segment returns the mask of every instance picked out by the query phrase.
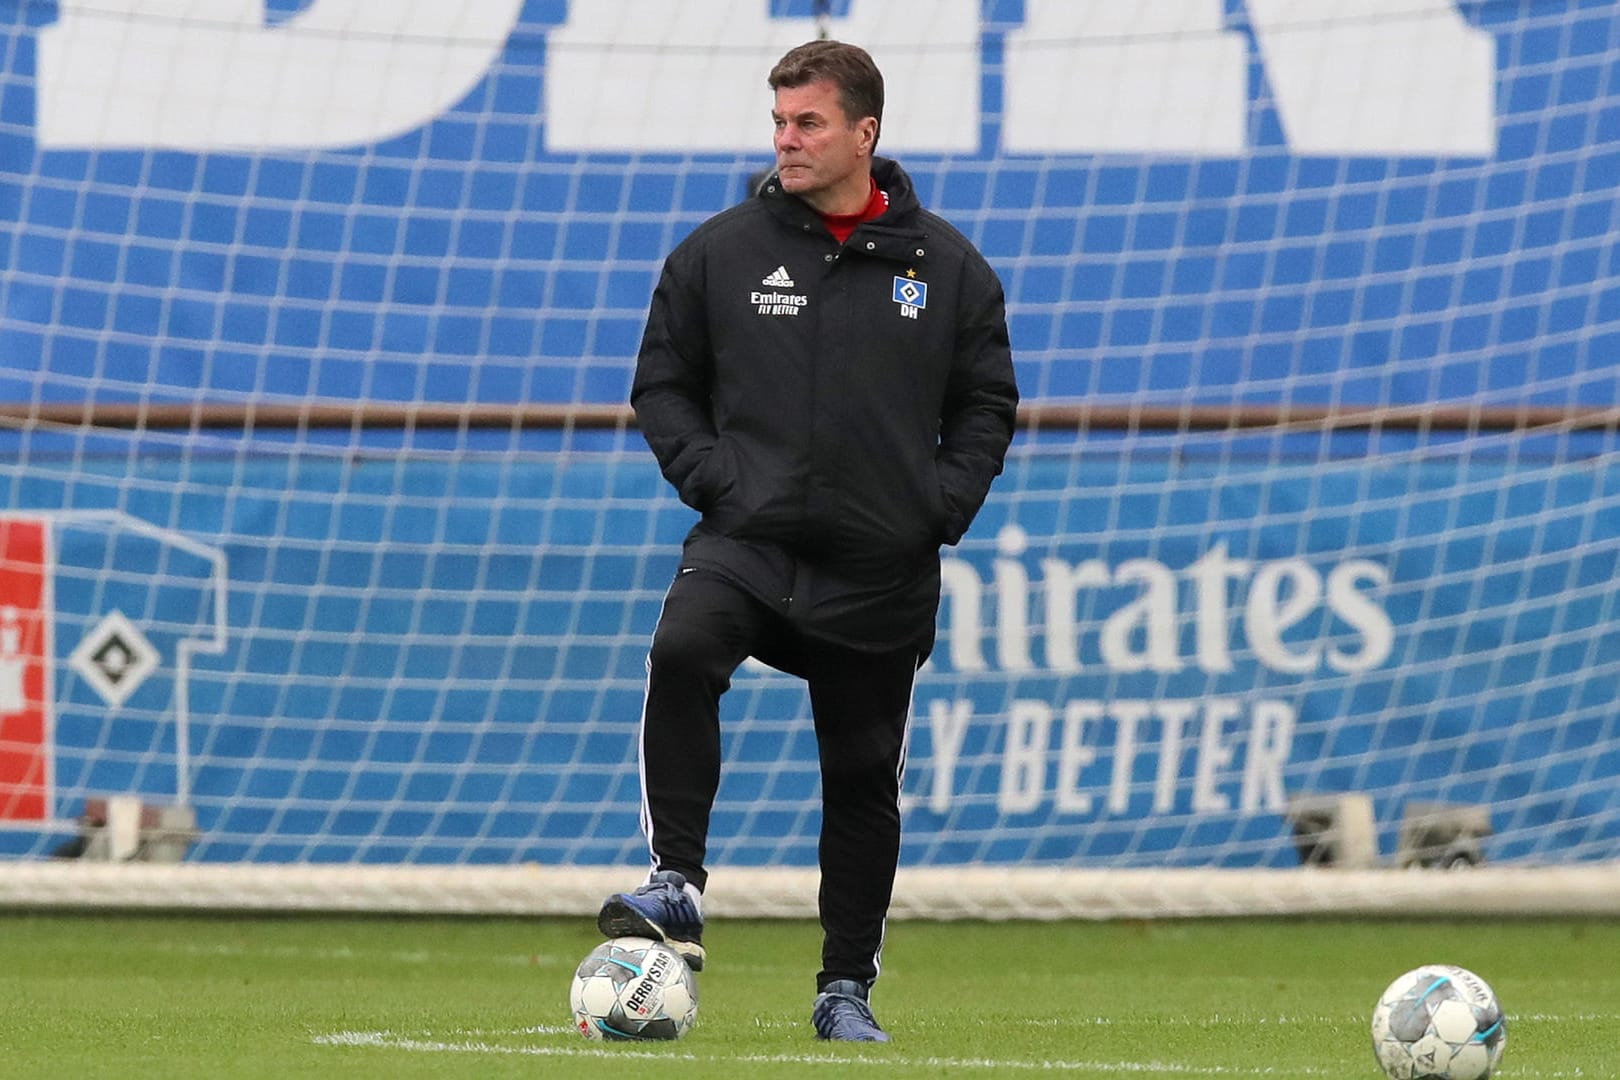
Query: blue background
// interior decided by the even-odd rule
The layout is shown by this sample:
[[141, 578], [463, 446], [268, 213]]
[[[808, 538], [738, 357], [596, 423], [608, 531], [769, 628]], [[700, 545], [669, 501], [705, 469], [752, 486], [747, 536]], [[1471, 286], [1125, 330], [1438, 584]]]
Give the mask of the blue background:
[[[49, 426], [0, 434], [0, 504], [14, 512], [105, 509], [216, 545], [229, 556], [228, 648], [193, 671], [191, 745], [204, 860], [639, 862], [633, 744], [644, 644], [689, 517], [664, 489], [634, 432], [102, 432]], [[54, 3], [0, 1], [0, 402], [622, 403], [659, 260], [684, 233], [738, 199], [768, 155], [549, 154], [539, 119], [547, 32], [567, 15], [561, 0], [530, 0], [501, 58], [466, 100], [434, 123], [378, 146], [306, 153], [42, 152], [33, 141], [35, 34], [57, 16]], [[1430, 797], [1493, 804], [1494, 857], [1559, 859], [1615, 855], [1620, 736], [1615, 730], [1620, 480], [1613, 429], [1580, 436], [1066, 434], [1024, 442], [959, 556], [990, 579], [999, 529], [1014, 522], [1031, 538], [1021, 561], [1152, 558], [1180, 571], [1222, 540], [1243, 558], [1305, 557], [1324, 572], [1350, 552], [1389, 568], [1396, 653], [1360, 679], [1277, 676], [1240, 648], [1235, 672], [1148, 676], [954, 671], [937, 655], [917, 698], [973, 701], [950, 814], [909, 810], [906, 860], [1289, 863], [1294, 857], [1279, 815], [1152, 813], [1138, 799], [1123, 819], [997, 809], [1002, 718], [1015, 699], [1285, 698], [1299, 711], [1289, 791], [1372, 791], [1387, 846], [1405, 800]], [[1498, 40], [1498, 152], [1488, 160], [1299, 157], [1287, 149], [1252, 34], [1250, 153], [1220, 160], [1000, 153], [1001, 47], [1023, 4], [984, 5], [981, 150], [905, 159], [925, 199], [977, 242], [1005, 281], [1021, 385], [1029, 402], [1363, 405], [1442, 404], [1612, 406], [1620, 399], [1620, 13], [1608, 2], [1459, 3], [1458, 11]], [[65, 664], [83, 613], [138, 583], [140, 557], [72, 551], [58, 576], [58, 812], [108, 790], [175, 791], [172, 660], [120, 710], [105, 711]], [[729, 772], [714, 823], [718, 861], [811, 863], [814, 844], [814, 757], [797, 686], [750, 670], [727, 701]], [[197, 595], [155, 593], [118, 602], [160, 639], [199, 632]], [[924, 796], [931, 781], [931, 733], [919, 722], [907, 792]], [[1248, 31], [1244, 4], [1228, 0], [1228, 25]], [[17, 833], [7, 850], [38, 852], [44, 840]]]

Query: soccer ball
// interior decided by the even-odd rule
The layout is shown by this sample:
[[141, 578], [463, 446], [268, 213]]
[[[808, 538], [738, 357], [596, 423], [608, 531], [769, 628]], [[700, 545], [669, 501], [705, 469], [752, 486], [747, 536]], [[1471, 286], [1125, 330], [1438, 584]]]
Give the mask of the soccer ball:
[[681, 956], [665, 944], [641, 937], [623, 937], [610, 940], [597, 947], [578, 965], [571, 985], [570, 1002], [576, 1026], [585, 1037], [595, 1040], [673, 1040], [681, 1037], [695, 1024], [699, 995], [694, 975]]
[[1371, 1023], [1373, 1052], [1391, 1080], [1487, 1080], [1500, 1061], [1506, 1044], [1506, 1020], [1494, 993], [1484, 980], [1464, 968], [1448, 965], [1428, 965], [1401, 975], [1385, 990], [1374, 1010]]

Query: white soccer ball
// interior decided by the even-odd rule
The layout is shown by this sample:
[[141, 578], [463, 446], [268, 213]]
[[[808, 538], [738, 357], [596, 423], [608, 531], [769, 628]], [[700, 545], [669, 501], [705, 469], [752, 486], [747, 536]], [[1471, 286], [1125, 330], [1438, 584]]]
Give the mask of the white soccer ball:
[[680, 1038], [695, 1024], [699, 995], [694, 975], [682, 957], [664, 943], [638, 937], [623, 937], [607, 941], [592, 951], [577, 967], [570, 990], [570, 1002], [576, 1026], [585, 1037], [596, 1040], [670, 1040]]
[[1385, 990], [1374, 1010], [1371, 1023], [1373, 1049], [1380, 1065], [1392, 1080], [1487, 1080], [1500, 1062], [1506, 1043], [1506, 1019], [1490, 986], [1476, 974], [1455, 965], [1427, 965], [1401, 975]]

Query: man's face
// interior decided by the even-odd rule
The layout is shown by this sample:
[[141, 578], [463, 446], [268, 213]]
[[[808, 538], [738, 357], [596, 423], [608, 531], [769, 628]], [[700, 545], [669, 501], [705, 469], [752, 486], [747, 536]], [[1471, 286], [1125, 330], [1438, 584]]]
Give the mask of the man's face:
[[876, 132], [876, 119], [867, 117], [852, 125], [839, 100], [838, 88], [831, 82], [823, 80], [796, 87], [778, 87], [772, 113], [775, 124], [774, 149], [783, 189], [815, 204], [817, 195], [836, 191], [841, 183], [847, 187], [853, 178], [864, 178], [863, 164], [869, 159]]

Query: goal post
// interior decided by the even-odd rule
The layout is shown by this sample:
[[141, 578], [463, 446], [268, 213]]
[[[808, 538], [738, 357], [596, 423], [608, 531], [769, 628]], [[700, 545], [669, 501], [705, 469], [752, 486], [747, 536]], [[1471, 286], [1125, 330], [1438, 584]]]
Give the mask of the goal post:
[[[1164, 918], [1318, 917], [1490, 918], [1564, 916], [1612, 917], [1620, 913], [1620, 869], [1611, 864], [1544, 867], [1494, 867], [1443, 876], [1392, 869], [1354, 870], [1319, 869], [1255, 870], [1209, 868], [1138, 870], [1016, 867], [901, 868], [889, 917], [896, 920], [1094, 920]], [[0, 909], [80, 912], [102, 910], [165, 912], [199, 910], [284, 914], [375, 914], [415, 916], [594, 917], [604, 897], [627, 887], [624, 869], [580, 867], [313, 866], [309, 865], [18, 862], [0, 880]], [[816, 873], [801, 869], [724, 867], [713, 876], [703, 901], [708, 918], [815, 918]]]
[[[1014, 450], [972, 532], [945, 554], [938, 645], [916, 683], [897, 916], [1032, 918], [1259, 914], [1612, 911], [1620, 840], [1620, 119], [1612, 100], [1620, 15], [1601, 5], [1352, 0], [1321, 13], [1267, 0], [1069, 0], [886, 2], [595, 0], [590, 4], [383, 5], [327, 0], [205, 6], [99, 0], [0, 6], [0, 859], [0, 905], [581, 914], [644, 873], [635, 753], [647, 643], [692, 516], [663, 482], [624, 404], [649, 297], [665, 254], [704, 219], [744, 198], [769, 159], [768, 67], [786, 47], [823, 33], [869, 45], [892, 87], [882, 137], [932, 207], [981, 248], [1003, 281], [1023, 403]], [[799, 916], [813, 910], [819, 778], [803, 686], [750, 663], [723, 704], [725, 769], [711, 837], [714, 912]]]

